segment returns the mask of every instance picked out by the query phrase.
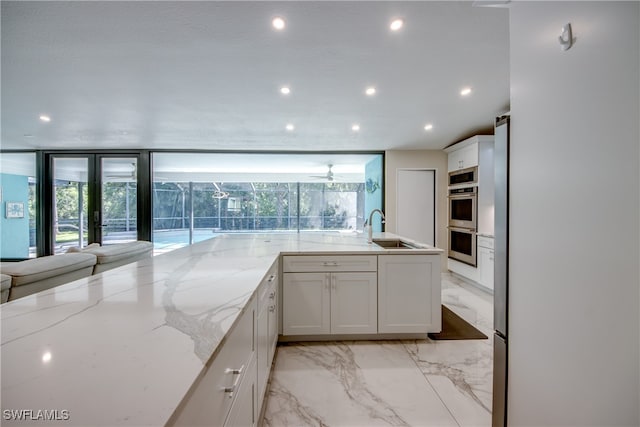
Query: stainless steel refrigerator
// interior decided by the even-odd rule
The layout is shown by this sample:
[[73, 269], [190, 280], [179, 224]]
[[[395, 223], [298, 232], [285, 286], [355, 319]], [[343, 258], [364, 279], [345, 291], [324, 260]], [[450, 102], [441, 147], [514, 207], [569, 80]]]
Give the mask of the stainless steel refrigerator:
[[494, 138], [494, 181], [495, 189], [494, 272], [494, 355], [492, 427], [503, 427], [507, 426], [508, 348], [508, 253], [509, 231], [509, 168], [510, 120], [509, 115], [496, 118]]

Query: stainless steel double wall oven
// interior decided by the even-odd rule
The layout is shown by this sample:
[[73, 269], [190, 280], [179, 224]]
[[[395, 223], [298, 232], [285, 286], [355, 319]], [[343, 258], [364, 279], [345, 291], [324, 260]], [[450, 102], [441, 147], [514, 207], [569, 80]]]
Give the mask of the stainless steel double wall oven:
[[449, 219], [448, 224], [449, 238], [448, 257], [475, 267], [477, 264], [476, 241], [477, 221], [477, 167], [473, 167], [458, 171], [449, 172]]

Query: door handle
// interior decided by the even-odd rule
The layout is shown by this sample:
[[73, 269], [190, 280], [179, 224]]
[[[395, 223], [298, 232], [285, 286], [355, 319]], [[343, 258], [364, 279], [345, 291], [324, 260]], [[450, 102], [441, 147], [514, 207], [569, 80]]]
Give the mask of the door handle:
[[94, 211], [93, 214], [95, 227], [98, 228], [102, 228], [103, 226], [100, 219], [100, 211]]

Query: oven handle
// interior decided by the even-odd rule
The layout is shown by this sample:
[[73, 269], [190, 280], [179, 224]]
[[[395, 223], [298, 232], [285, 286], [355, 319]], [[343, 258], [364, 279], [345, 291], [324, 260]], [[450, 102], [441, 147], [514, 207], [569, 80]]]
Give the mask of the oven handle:
[[472, 228], [464, 228], [448, 226], [447, 229], [452, 230], [450, 231], [463, 232], [476, 234], [476, 230]]
[[459, 193], [455, 194], [450, 194], [448, 197], [448, 199], [452, 199], [469, 198], [477, 199], [477, 193]]

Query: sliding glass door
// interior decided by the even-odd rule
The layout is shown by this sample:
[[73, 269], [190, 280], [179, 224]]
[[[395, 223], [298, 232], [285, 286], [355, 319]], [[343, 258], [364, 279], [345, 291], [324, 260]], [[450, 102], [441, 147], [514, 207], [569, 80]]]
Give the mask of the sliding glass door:
[[98, 204], [100, 225], [98, 231], [99, 241], [104, 245], [134, 241], [137, 240], [137, 194], [138, 162], [136, 157], [110, 157], [98, 156], [100, 171], [100, 188]]
[[50, 229], [55, 253], [62, 253], [67, 251], [69, 247], [84, 247], [93, 235], [89, 237], [89, 209], [88, 205], [89, 199], [89, 159], [85, 157], [54, 157], [53, 162], [53, 174], [52, 191], [53, 195], [52, 216], [52, 225]]
[[49, 170], [49, 191], [47, 195], [49, 210], [45, 214], [49, 232], [46, 240], [48, 253], [54, 254], [67, 252], [71, 246], [81, 248], [95, 242], [105, 245], [138, 240], [138, 189], [139, 177], [138, 171], [140, 160], [140, 155], [96, 154], [48, 154], [47, 163]]

